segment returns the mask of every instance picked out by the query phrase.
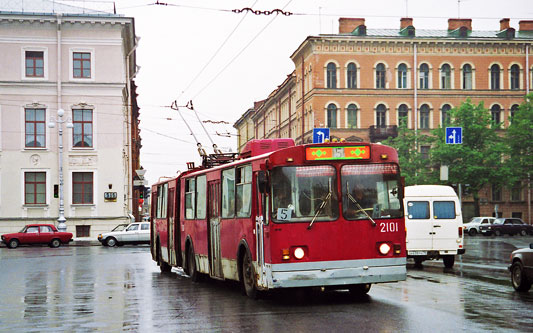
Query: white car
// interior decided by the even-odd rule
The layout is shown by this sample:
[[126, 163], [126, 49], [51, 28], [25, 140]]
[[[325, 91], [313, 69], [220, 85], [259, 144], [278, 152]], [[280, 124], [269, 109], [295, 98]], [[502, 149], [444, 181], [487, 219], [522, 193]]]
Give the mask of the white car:
[[496, 218], [494, 217], [473, 217], [470, 221], [464, 224], [464, 229], [466, 234], [467, 232], [470, 236], [474, 236], [480, 233], [480, 231], [479, 227], [482, 225], [489, 225], [493, 223]]
[[136, 222], [130, 224], [124, 229], [101, 234], [98, 235], [98, 239], [102, 245], [111, 247], [116, 246], [120, 246], [126, 244], [150, 244], [150, 222]]

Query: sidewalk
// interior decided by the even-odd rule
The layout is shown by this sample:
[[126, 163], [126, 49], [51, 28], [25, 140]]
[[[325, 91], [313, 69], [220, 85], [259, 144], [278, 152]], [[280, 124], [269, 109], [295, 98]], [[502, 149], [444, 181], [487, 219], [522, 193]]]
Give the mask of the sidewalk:
[[80, 237], [78, 238], [73, 238], [73, 241], [68, 244], [70, 246], [102, 246], [102, 245], [96, 238], [84, 237]]

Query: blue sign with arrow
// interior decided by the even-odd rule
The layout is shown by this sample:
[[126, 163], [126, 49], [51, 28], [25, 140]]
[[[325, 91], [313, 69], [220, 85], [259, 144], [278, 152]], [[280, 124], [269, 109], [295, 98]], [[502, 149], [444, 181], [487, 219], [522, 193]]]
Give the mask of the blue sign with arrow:
[[462, 144], [462, 127], [447, 127], [446, 129], [446, 133], [445, 140], [446, 144]]
[[324, 143], [327, 138], [329, 141], [330, 135], [330, 129], [328, 128], [314, 128], [313, 131], [313, 143]]

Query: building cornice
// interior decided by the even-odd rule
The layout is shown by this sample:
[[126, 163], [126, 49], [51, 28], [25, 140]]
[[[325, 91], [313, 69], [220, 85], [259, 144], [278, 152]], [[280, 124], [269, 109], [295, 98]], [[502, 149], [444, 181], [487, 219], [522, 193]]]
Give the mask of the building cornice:
[[73, 24], [93, 24], [91, 25], [100, 24], [109, 24], [113, 25], [117, 24], [122, 25], [133, 24], [133, 17], [107, 16], [91, 15], [49, 14], [33, 14], [11, 13], [0, 13], [0, 22], [40, 23], [57, 23], [59, 17], [62, 24], [68, 23]]

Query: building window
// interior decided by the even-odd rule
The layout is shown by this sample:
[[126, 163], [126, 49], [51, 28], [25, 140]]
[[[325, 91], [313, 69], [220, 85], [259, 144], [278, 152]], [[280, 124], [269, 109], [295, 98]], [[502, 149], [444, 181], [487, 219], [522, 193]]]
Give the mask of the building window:
[[73, 147], [93, 147], [93, 110], [89, 109], [73, 109]]
[[441, 88], [444, 89], [451, 89], [451, 68], [449, 64], [443, 64], [441, 68], [440, 74], [441, 78]]
[[420, 83], [419, 88], [422, 89], [429, 89], [429, 66], [426, 64], [422, 64], [420, 65], [419, 74], [419, 81]]
[[515, 64], [511, 66], [510, 73], [510, 86], [512, 90], [516, 90], [520, 89], [520, 69], [518, 65], [516, 64]]
[[73, 172], [72, 176], [74, 181], [72, 182], [73, 188], [73, 193], [72, 204], [93, 204], [93, 172]]
[[491, 90], [499, 90], [500, 88], [500, 69], [499, 65], [495, 64], [491, 66], [490, 73], [490, 80], [491, 87], [490, 85]]
[[408, 88], [407, 83], [407, 66], [403, 63], [398, 66], [398, 88], [400, 89], [404, 89]]
[[90, 237], [90, 226], [88, 225], [76, 225], [76, 237]]
[[44, 148], [46, 143], [45, 134], [45, 109], [25, 109], [25, 148]]
[[422, 146], [420, 147], [421, 159], [425, 160], [429, 159], [429, 154], [430, 146]]
[[73, 52], [73, 78], [91, 78], [91, 53], [87, 52]]
[[515, 202], [523, 200], [522, 199], [522, 187], [520, 182], [516, 184], [511, 188], [511, 201], [515, 201]]
[[510, 111], [510, 117], [509, 122], [511, 123], [514, 116], [517, 111], [518, 113], [519, 105], [517, 104], [515, 104], [511, 106]]
[[451, 118], [450, 114], [451, 106], [448, 104], [446, 104], [442, 106], [441, 113], [441, 119], [443, 127], [448, 124], [450, 123]]
[[380, 63], [376, 66], [376, 88], [379, 89], [385, 89], [386, 79], [386, 69], [384, 64]]
[[385, 105], [383, 104], [379, 104], [376, 109], [376, 126], [379, 127], [386, 127], [386, 112], [387, 110]]
[[328, 63], [327, 68], [327, 88], [333, 89], [337, 88], [336, 82], [337, 83], [336, 71], [337, 69], [335, 64], [333, 63]]
[[44, 77], [44, 52], [40, 51], [25, 51], [26, 77]]
[[399, 126], [400, 125], [402, 125], [407, 126], [408, 122], [408, 106], [405, 104], [401, 104], [398, 109]]
[[473, 75], [472, 66], [469, 64], [465, 64], [463, 67], [463, 87], [461, 87], [465, 90], [471, 90], [473, 87]]
[[327, 124], [328, 128], [336, 128], [337, 126], [337, 108], [335, 104], [332, 103], [328, 105], [327, 110]]
[[427, 104], [423, 104], [420, 108], [420, 129], [429, 129], [429, 122], [430, 110], [428, 105]]
[[502, 186], [493, 184], [492, 187], [492, 201], [502, 201], [502, 194], [501, 187]]
[[46, 172], [25, 172], [24, 176], [25, 194], [25, 204], [31, 205], [40, 204], [46, 204]]
[[353, 63], [349, 63], [347, 67], [347, 88], [352, 89], [353, 89], [357, 88], [357, 68], [355, 64]]
[[497, 104], [496, 104], [491, 107], [491, 117], [493, 125], [493, 126], [497, 127], [500, 125], [501, 121], [501, 107]]
[[354, 104], [349, 104], [347, 110], [347, 127], [350, 128], [357, 128], [357, 106]]

